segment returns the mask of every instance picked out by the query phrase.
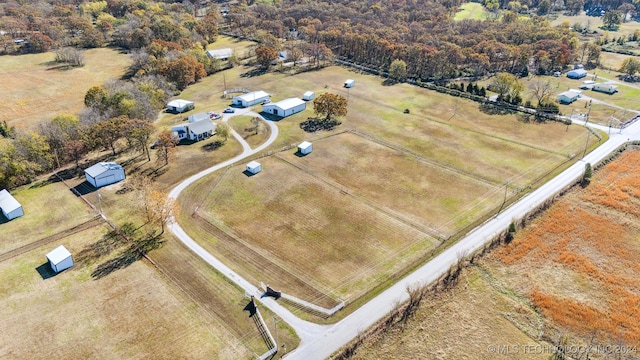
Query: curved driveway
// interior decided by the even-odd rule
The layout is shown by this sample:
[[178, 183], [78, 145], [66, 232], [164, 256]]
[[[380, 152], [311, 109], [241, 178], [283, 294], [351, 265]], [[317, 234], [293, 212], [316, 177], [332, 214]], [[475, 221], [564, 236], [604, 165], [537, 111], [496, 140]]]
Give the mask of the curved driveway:
[[[586, 161], [595, 165], [629, 140], [640, 140], [640, 121], [617, 134], [611, 134], [609, 140], [544, 185], [504, 210], [497, 216], [484, 223], [448, 249], [371, 300], [336, 324], [330, 325], [318, 325], [302, 320], [270, 298], [256, 298], [294, 328], [301, 340], [299, 347], [286, 355], [286, 359], [324, 359], [374, 324], [394, 308], [398, 302], [408, 300], [407, 288], [430, 284], [449, 271], [450, 267], [457, 263], [461, 255], [470, 254], [480, 249], [506, 229], [513, 220], [520, 218], [582, 177]], [[192, 240], [177, 223], [171, 222], [168, 227], [178, 238], [203, 259], [241, 287], [250, 295], [261, 295], [260, 290], [227, 267]], [[243, 153], [231, 159], [199, 173], [187, 179], [170, 192], [169, 196], [175, 199], [183, 189], [195, 181], [215, 171], [243, 159], [264, 149], [274, 141], [278, 133], [278, 129], [274, 123], [267, 121], [272, 130], [270, 138], [258, 148], [251, 150], [235, 132], [233, 136], [243, 144]], [[606, 131], [607, 127], [593, 126]], [[222, 121], [228, 121], [227, 116]], [[245, 112], [254, 115], [258, 114]]]

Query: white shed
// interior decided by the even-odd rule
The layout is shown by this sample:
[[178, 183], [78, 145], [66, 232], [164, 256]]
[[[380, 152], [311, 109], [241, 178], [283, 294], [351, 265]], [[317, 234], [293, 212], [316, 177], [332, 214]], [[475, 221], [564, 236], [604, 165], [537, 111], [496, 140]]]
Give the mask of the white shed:
[[251, 161], [251, 162], [247, 164], [246, 169], [249, 173], [254, 174], [261, 172], [261, 164], [255, 161]]
[[169, 102], [166, 107], [167, 107], [167, 111], [177, 113], [181, 113], [194, 109], [195, 105], [194, 102], [180, 99], [176, 99]]
[[303, 100], [308, 101], [313, 100], [315, 97], [315, 93], [312, 91], [308, 91], [303, 94]]
[[298, 145], [298, 152], [303, 155], [306, 155], [312, 152], [312, 143], [311, 143], [307, 141], [304, 141]]
[[23, 209], [20, 203], [5, 189], [0, 191], [0, 208], [4, 216], [9, 220], [11, 220], [24, 215]]
[[562, 104], [570, 104], [575, 101], [581, 96], [581, 92], [576, 90], [570, 90], [559, 94], [558, 97], [558, 102]]
[[247, 93], [234, 97], [232, 101], [233, 105], [241, 106], [244, 107], [248, 107], [253, 105], [262, 103], [270, 99], [271, 95], [265, 92], [260, 90], [261, 91], [256, 91]]
[[56, 248], [47, 254], [46, 257], [51, 267], [54, 272], [58, 273], [74, 265], [71, 253], [62, 245], [61, 245]]
[[263, 105], [263, 111], [267, 113], [283, 117], [289, 116], [296, 113], [300, 112], [306, 109], [306, 102], [298, 98], [290, 98], [275, 103], [271, 103]]
[[125, 179], [125, 173], [123, 167], [114, 162], [100, 162], [86, 169], [85, 170], [85, 175], [87, 182], [97, 188], [121, 181]]
[[222, 60], [226, 60], [232, 56], [233, 56], [233, 50], [230, 48], [220, 48], [222, 49], [218, 49], [210, 50], [206, 51], [206, 54], [210, 57], [214, 59]]
[[350, 88], [354, 86], [355, 84], [355, 80], [351, 79], [347, 79], [344, 84], [345, 89], [346, 88]]

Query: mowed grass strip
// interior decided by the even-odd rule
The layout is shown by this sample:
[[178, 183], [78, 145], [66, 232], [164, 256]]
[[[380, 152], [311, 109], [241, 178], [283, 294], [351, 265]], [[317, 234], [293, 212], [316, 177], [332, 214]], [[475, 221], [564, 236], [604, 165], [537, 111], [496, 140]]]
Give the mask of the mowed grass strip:
[[[363, 294], [380, 279], [401, 270], [407, 258], [414, 258], [433, 248], [434, 240], [425, 234], [388, 216], [334, 187], [274, 157], [260, 159], [264, 170], [256, 176], [249, 177], [243, 174], [241, 168], [232, 168], [217, 186], [215, 190], [197, 210], [207, 221], [229, 228], [263, 256], [263, 261], [274, 261], [294, 276], [303, 279], [315, 287], [346, 299]], [[265, 273], [252, 275], [277, 288], [284, 281]], [[303, 297], [293, 289], [279, 288], [283, 291]], [[410, 248], [419, 243], [419, 250]]]
[[471, 3], [464, 3], [458, 7], [459, 11], [454, 15], [454, 20], [458, 21], [463, 20], [484, 20], [488, 18], [487, 11], [482, 4], [470, 2]]

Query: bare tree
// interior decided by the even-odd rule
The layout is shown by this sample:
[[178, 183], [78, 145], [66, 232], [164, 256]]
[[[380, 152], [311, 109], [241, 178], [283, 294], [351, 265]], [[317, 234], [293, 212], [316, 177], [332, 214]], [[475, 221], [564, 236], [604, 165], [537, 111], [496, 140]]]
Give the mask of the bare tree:
[[537, 101], [538, 105], [544, 104], [544, 103], [548, 102], [549, 98], [553, 93], [553, 88], [549, 80], [541, 81], [543, 80], [539, 80], [531, 83], [529, 87]]

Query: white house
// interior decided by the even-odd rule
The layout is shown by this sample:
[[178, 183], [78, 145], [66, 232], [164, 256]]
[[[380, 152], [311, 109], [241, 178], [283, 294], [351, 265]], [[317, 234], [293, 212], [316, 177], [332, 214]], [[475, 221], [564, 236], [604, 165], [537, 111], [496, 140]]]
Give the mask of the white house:
[[581, 95], [580, 91], [574, 90], [570, 90], [559, 94], [558, 97], [558, 102], [562, 104], [570, 104], [578, 99]]
[[97, 188], [121, 181], [125, 179], [125, 172], [123, 167], [114, 162], [100, 162], [86, 169], [85, 170], [85, 175], [87, 182]]
[[573, 79], [579, 79], [584, 77], [587, 76], [587, 71], [584, 69], [576, 69], [572, 70], [567, 73], [567, 77]]
[[315, 97], [315, 93], [312, 91], [306, 91], [303, 95], [303, 100], [308, 101], [313, 100]]
[[312, 143], [311, 143], [307, 141], [304, 141], [298, 145], [298, 152], [303, 155], [306, 155], [312, 152]]
[[262, 103], [270, 99], [270, 95], [266, 92], [259, 90], [261, 91], [256, 91], [247, 93], [234, 97], [232, 101], [233, 105], [241, 106], [244, 107], [248, 107], [257, 104]]
[[194, 109], [195, 105], [194, 102], [180, 99], [176, 99], [169, 102], [166, 107], [167, 107], [167, 111], [175, 113], [181, 113]]
[[346, 88], [350, 88], [354, 86], [355, 84], [355, 80], [351, 79], [347, 79], [344, 84], [345, 89]]
[[192, 123], [204, 120], [210, 120], [210, 118], [209, 114], [208, 114], [204, 112], [200, 113], [194, 114], [188, 116], [188, 122], [191, 123]]
[[0, 208], [4, 216], [9, 220], [11, 220], [24, 215], [23, 209], [20, 203], [5, 189], [0, 191]]
[[214, 59], [222, 60], [226, 60], [232, 56], [233, 56], [233, 50], [230, 48], [220, 48], [222, 49], [218, 49], [210, 50], [206, 51], [206, 54], [210, 57]]
[[179, 140], [185, 140], [198, 141], [203, 140], [211, 136], [215, 133], [216, 124], [211, 121], [206, 113], [204, 114], [207, 115], [206, 119], [181, 125], [173, 126], [171, 131], [177, 134]]
[[246, 171], [252, 174], [256, 174], [260, 172], [261, 172], [261, 164], [255, 161], [252, 161], [246, 165]]
[[616, 93], [618, 90], [617, 86], [612, 84], [604, 83], [599, 83], [594, 85], [593, 84], [592, 90], [595, 91], [605, 93], [610, 95]]
[[51, 267], [54, 272], [58, 273], [74, 265], [71, 253], [62, 245], [61, 245], [56, 248], [47, 254], [46, 257]]
[[302, 111], [306, 109], [306, 102], [298, 98], [290, 98], [275, 103], [271, 103], [263, 105], [263, 110], [264, 112], [282, 117], [290, 116], [291, 115]]

